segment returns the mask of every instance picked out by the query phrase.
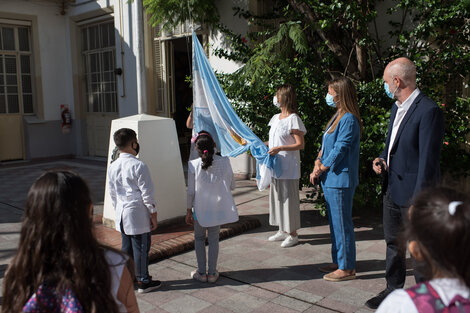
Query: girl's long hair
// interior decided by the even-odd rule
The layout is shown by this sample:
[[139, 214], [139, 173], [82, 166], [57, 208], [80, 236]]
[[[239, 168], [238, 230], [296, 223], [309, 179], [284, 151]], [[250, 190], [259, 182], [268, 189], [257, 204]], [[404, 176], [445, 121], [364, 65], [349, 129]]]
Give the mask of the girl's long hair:
[[199, 133], [195, 143], [195, 146], [199, 156], [201, 157], [202, 161], [202, 169], [207, 170], [212, 164], [215, 151], [214, 152], [215, 143], [211, 135], [206, 131], [201, 131]]
[[91, 202], [89, 190], [85, 182], [77, 175], [68, 171], [51, 171], [44, 174], [37, 179], [29, 190], [21, 230], [18, 251], [8, 267], [3, 284], [2, 312], [21, 312], [25, 303], [37, 290], [41, 284], [46, 283], [51, 286], [55, 286], [58, 292], [68, 289], [72, 290], [86, 312], [118, 312], [117, 304], [111, 293], [111, 277], [109, 267], [104, 254], [105, 248], [98, 243], [92, 232], [92, 223], [90, 214]]
[[345, 77], [340, 77], [330, 81], [328, 84], [337, 94], [338, 99], [337, 104], [338, 114], [335, 114], [327, 125], [329, 125], [335, 117], [335, 119], [328, 133], [332, 133], [336, 128], [340, 120], [345, 113], [350, 113], [354, 115], [357, 119], [359, 123], [361, 134], [362, 132], [362, 122], [359, 111], [357, 95], [355, 87], [351, 80]]

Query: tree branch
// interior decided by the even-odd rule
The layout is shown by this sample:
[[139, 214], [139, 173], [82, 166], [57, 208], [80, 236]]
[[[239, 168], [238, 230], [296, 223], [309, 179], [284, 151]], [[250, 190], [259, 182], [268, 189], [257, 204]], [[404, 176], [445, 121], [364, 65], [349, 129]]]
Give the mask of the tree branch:
[[350, 57], [348, 57], [349, 48], [343, 47], [340, 43], [347, 37], [343, 35], [340, 29], [332, 29], [331, 31], [327, 32], [324, 31], [315, 26], [320, 17], [307, 3], [301, 1], [295, 0], [286, 0], [289, 4], [295, 11], [303, 16], [305, 21], [309, 24], [314, 26], [315, 31], [320, 38], [325, 42], [328, 48], [332, 51], [335, 56], [336, 60], [340, 63], [342, 67], [347, 69], [351, 67], [350, 73], [354, 76], [359, 77], [359, 71], [355, 63], [350, 64]]

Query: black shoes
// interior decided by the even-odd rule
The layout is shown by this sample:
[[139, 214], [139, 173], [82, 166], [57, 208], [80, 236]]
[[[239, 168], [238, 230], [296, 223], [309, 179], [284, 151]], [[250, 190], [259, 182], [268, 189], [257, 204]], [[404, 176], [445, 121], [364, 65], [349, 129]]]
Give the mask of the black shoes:
[[157, 280], [151, 280], [145, 283], [141, 282], [137, 282], [138, 293], [146, 293], [152, 291], [161, 287], [162, 283], [161, 281]]
[[389, 290], [385, 289], [386, 290], [381, 291], [378, 295], [368, 300], [365, 304], [368, 308], [375, 309], [377, 309], [382, 302], [392, 291], [393, 290]]

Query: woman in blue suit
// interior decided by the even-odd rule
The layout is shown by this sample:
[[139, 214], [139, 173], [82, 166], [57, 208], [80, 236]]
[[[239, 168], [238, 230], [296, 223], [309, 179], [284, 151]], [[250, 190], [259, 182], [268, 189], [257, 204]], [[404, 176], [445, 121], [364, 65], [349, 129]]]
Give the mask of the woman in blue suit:
[[327, 125], [323, 137], [322, 147], [315, 162], [314, 170], [310, 175], [310, 179], [313, 184], [316, 179], [320, 178], [327, 206], [331, 234], [333, 263], [318, 269], [327, 273], [323, 278], [329, 281], [342, 281], [355, 279], [356, 256], [354, 231], [352, 219], [352, 206], [355, 189], [358, 184], [358, 171], [360, 140], [362, 126], [355, 87], [349, 79], [343, 77], [332, 80], [328, 85], [328, 93], [326, 97], [327, 104], [338, 109]]

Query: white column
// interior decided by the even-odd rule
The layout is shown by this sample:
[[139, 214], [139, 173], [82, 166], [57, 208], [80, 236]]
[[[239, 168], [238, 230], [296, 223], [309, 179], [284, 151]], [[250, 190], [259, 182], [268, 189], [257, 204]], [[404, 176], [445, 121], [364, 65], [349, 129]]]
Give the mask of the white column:
[[137, 91], [138, 113], [142, 114], [147, 112], [146, 93], [145, 75], [146, 71], [145, 66], [144, 44], [143, 13], [143, 9], [142, 0], [134, 0], [135, 6], [134, 5], [135, 27], [133, 28], [134, 34], [135, 49], [136, 63], [136, 79]]

